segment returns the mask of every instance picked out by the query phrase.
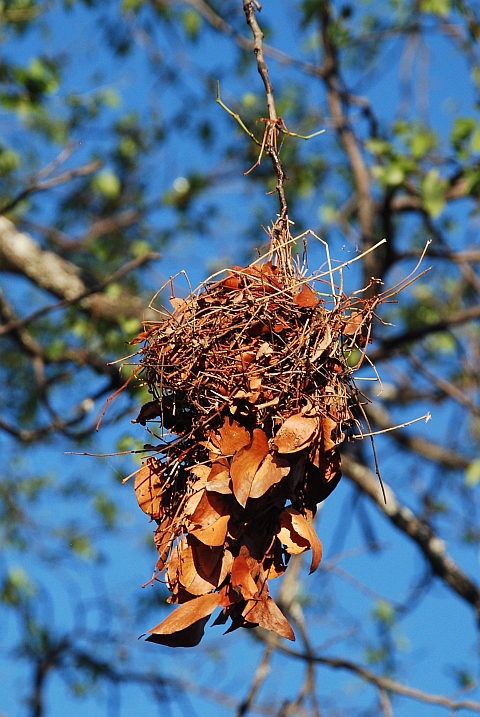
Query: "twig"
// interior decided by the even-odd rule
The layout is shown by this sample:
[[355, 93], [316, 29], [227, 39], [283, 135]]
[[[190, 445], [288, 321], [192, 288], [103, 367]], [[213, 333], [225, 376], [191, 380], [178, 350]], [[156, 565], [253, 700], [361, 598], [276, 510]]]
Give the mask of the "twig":
[[[89, 175], [101, 167], [102, 163], [99, 159], [82, 166], [71, 170], [70, 170], [50, 179], [43, 181], [37, 181], [38, 177], [42, 176], [46, 172], [46, 168], [28, 185], [15, 197], [8, 202], [2, 207], [0, 207], [0, 214], [5, 214], [12, 210], [18, 203], [32, 194], [50, 189], [57, 186], [68, 182], [75, 178]], [[56, 164], [53, 163], [48, 167], [49, 171], [55, 168]]]
[[243, 0], [243, 7], [245, 14], [247, 23], [251, 28], [254, 38], [254, 44], [253, 48], [257, 59], [258, 72], [262, 78], [265, 88], [267, 105], [270, 124], [266, 126], [265, 146], [265, 150], [270, 157], [277, 176], [277, 181], [276, 190], [278, 194], [280, 203], [280, 221], [286, 221], [288, 213], [288, 208], [285, 196], [284, 183], [287, 178], [277, 152], [277, 139], [279, 131], [278, 126], [278, 118], [275, 105], [273, 87], [270, 80], [267, 65], [264, 57], [263, 46], [263, 41], [264, 35], [258, 24], [255, 13], [255, 4], [250, 0]]

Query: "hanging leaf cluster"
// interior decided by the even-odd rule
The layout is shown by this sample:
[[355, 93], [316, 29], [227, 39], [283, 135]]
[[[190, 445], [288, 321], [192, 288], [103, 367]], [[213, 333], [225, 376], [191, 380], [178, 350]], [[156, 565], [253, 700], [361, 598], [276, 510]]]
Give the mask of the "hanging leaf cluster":
[[268, 581], [284, 574], [291, 556], [311, 550], [310, 572], [317, 570], [323, 550], [312, 524], [319, 503], [331, 493], [341, 479], [339, 445], [359, 421], [360, 409], [352, 374], [362, 361], [369, 339], [374, 309], [382, 299], [372, 291], [347, 297], [334, 289], [331, 271], [308, 279], [290, 257], [290, 238], [273, 227], [270, 254], [246, 268], [234, 267], [222, 278], [209, 280], [184, 300], [171, 296], [173, 311], [162, 321], [147, 324], [133, 343], [140, 344], [137, 375], [148, 387], [153, 399], [142, 407], [135, 422], [144, 425], [159, 442], [145, 447], [153, 452], [136, 473], [135, 490], [140, 507], [156, 524], [155, 539], [158, 555], [153, 580], [163, 580], [171, 593], [169, 600], [178, 606], [166, 619], [148, 632], [147, 640], [170, 646], [198, 645], [211, 614], [220, 607], [214, 624], [228, 624], [228, 631], [259, 626], [293, 640], [292, 628], [270, 594]]

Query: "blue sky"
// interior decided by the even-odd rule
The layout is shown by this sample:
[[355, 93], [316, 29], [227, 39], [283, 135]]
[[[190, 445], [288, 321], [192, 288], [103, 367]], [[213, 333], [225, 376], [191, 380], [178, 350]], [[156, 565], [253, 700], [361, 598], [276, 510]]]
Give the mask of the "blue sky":
[[[147, 670], [151, 665], [181, 679], [190, 679], [233, 695], [244, 694], [260, 653], [254, 638], [243, 633], [220, 638], [220, 628], [207, 629], [207, 639], [195, 651], [174, 651], [137, 641], [139, 630], [134, 615], [88, 609], [105, 588], [113, 604], [134, 605], [133, 598], [152, 574], [153, 552], [146, 553], [143, 547], [151, 528], [137, 508], [131, 487], [111, 481], [111, 469], [122, 471], [126, 462], [63, 455], [65, 447], [59, 440], [30, 452], [21, 461], [21, 470], [33, 471], [40, 462], [44, 471], [91, 477], [106, 486], [125, 514], [125, 529], [121, 538], [105, 539], [100, 545], [109, 561], [98, 567], [87, 560], [82, 566], [32, 564], [23, 566], [24, 555], [11, 553], [3, 558], [0, 567], [22, 566], [37, 583], [47, 586], [44, 611], [61, 631], [75, 624], [75, 600], [87, 605], [87, 621], [100, 630], [105, 627], [105, 614], [111, 613], [114, 629], [123, 624], [124, 649], [133, 653], [135, 668]], [[346, 556], [339, 564], [358, 585], [324, 571], [302, 579], [318, 610], [306, 608], [313, 625], [314, 642], [320, 646], [332, 633], [355, 629], [359, 632], [331, 648], [328, 652], [360, 660], [364, 655], [364, 637], [375, 644], [376, 626], [372, 616], [376, 598], [365, 595], [360, 583], [389, 602], [402, 602], [421, 573], [423, 564], [417, 549], [395, 531], [372, 505], [363, 506], [377, 538], [389, 548], [373, 554], [365, 550], [366, 537], [358, 519], [349, 520], [353, 489], [345, 479], [322, 509], [317, 528], [329, 560], [337, 551], [334, 542], [345, 531], [343, 550]], [[133, 109], [141, 113], [153, 102], [170, 122], [179, 104], [172, 89], [161, 93], [148, 74], [143, 47], [138, 47], [125, 61], [114, 60], [102, 48], [103, 40], [91, 14], [80, 8], [68, 14], [53, 6], [50, 25], [51, 37], [29, 36], [9, 46], [21, 62], [48, 45], [49, 51], [68, 49], [79, 57], [69, 70], [68, 89], [90, 92], [92, 69], [101, 69], [101, 83], [118, 91], [122, 101], [115, 113]], [[400, 675], [408, 684], [433, 692], [453, 694], [456, 686], [443, 665], [476, 664], [476, 635], [472, 612], [437, 580], [425, 600], [396, 625], [394, 635], [402, 646]], [[245, 250], [226, 241], [236, 223], [245, 223], [245, 208], [257, 190], [241, 175], [214, 192], [222, 216], [207, 244], [190, 231], [166, 248], [148, 273], [152, 287], [161, 285], [168, 276], [185, 268], [194, 287], [207, 276], [210, 267], [221, 261], [243, 261]], [[431, 43], [424, 51], [432, 76], [429, 87], [428, 117], [433, 127], [443, 134], [449, 130], [454, 116], [470, 112], [472, 99], [458, 84], [466, 69], [447, 43]], [[152, 702], [139, 688], [122, 689], [120, 702], [114, 694], [97, 694], [76, 701], [56, 677], [49, 684], [48, 699], [52, 715], [125, 717], [153, 711]], [[220, 160], [188, 140], [168, 142], [151, 161], [154, 178], [151, 191], [159, 196], [195, 167], [214, 168]], [[18, 628], [11, 617], [6, 618], [0, 676], [0, 711], [7, 717], [16, 717], [24, 678], [21, 668], [7, 652]], [[398, 103], [398, 64], [392, 60], [398, 48], [392, 45], [384, 57], [386, 71], [370, 86], [363, 87], [386, 121], [396, 114]], [[343, 672], [318, 668], [320, 694], [333, 701], [339, 689], [350, 695], [352, 709], [360, 709], [372, 693], [357, 679]], [[295, 51], [297, 35], [292, 22], [293, 9], [287, 1], [265, 0], [263, 13], [275, 26], [274, 45]], [[193, 60], [210, 72], [235, 62], [228, 40], [211, 35], [193, 50]], [[384, 478], [408, 504], [416, 502], [403, 491], [398, 466], [403, 456], [387, 437], [376, 440]], [[276, 660], [262, 695], [274, 688], [294, 695], [300, 672], [295, 662]], [[182, 703], [162, 704], [157, 709], [160, 715], [206, 714], [217, 717], [232, 713], [195, 695], [189, 707]], [[122, 432], [133, 431], [143, 440], [139, 426], [131, 430], [127, 420], [122, 427], [103, 427], [94, 445], [99, 452], [112, 450]], [[396, 717], [439, 715], [439, 709], [404, 699], [394, 704]], [[467, 570], [478, 576], [478, 558], [472, 551], [457, 544], [451, 552]], [[248, 90], [253, 74], [221, 84], [224, 97], [239, 97]], [[434, 413], [434, 421], [422, 430], [446, 441], [450, 430], [447, 418]], [[234, 130], [233, 122], [223, 114], [212, 98], [212, 113], [216, 113], [222, 139]], [[307, 199], [303, 215], [312, 217], [312, 229], [319, 225], [320, 196]], [[342, 261], [355, 248], [339, 235], [334, 246], [335, 258]], [[38, 507], [47, 523], [54, 523], [58, 506], [47, 503]], [[276, 198], [260, 199], [266, 211], [264, 223], [269, 224], [276, 210]], [[344, 627], [323, 608], [330, 603], [346, 616]], [[310, 266], [323, 262], [323, 249], [312, 246]], [[195, 93], [196, 71], [188, 65], [185, 81]], [[282, 69], [270, 61], [272, 80], [294, 71]], [[168, 209], [158, 209], [158, 225], [172, 221]], [[420, 83], [415, 107], [426, 108]], [[314, 151], [321, 153], [328, 142], [316, 137]], [[96, 137], [84, 139], [87, 145], [109, 141]], [[467, 231], [465, 219], [458, 211], [462, 233]], [[4, 449], [10, 453], [13, 447], [3, 438]], [[150, 614], [143, 628], [152, 627]], [[43, 211], [48, 218], [49, 199]], [[75, 157], [82, 158], [82, 146]], [[417, 480], [429, 481], [427, 474]]]

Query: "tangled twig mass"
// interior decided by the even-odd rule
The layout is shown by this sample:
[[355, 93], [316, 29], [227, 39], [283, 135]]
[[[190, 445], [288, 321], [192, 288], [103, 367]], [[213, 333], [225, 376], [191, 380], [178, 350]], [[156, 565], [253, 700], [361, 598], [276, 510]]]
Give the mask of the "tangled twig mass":
[[[319, 503], [331, 493], [341, 478], [339, 444], [360, 426], [361, 404], [352, 376], [364, 358], [375, 310], [383, 296], [373, 291], [356, 292], [348, 297], [334, 287], [332, 268], [308, 278], [298, 262], [293, 262], [288, 220], [280, 219], [272, 229], [269, 254], [246, 268], [234, 267], [222, 278], [209, 279], [185, 299], [171, 297], [173, 311], [162, 322], [145, 324], [143, 332], [131, 343], [140, 344], [137, 376], [147, 387], [153, 399], [144, 405], [134, 422], [147, 425], [160, 444], [145, 446], [155, 453], [143, 462], [136, 475], [135, 488], [139, 506], [157, 524], [155, 539], [158, 555], [153, 581], [163, 579], [171, 593], [170, 602], [179, 605], [164, 621], [149, 631], [147, 640], [171, 646], [194, 646], [202, 639], [206, 622], [217, 607], [222, 609], [213, 624], [230, 623], [227, 631], [259, 625], [293, 641], [293, 629], [270, 595], [267, 581], [283, 574], [292, 555], [311, 549], [311, 573], [319, 566], [323, 550], [312, 524]], [[151, 426], [156, 421], [162, 430], [157, 436]]]

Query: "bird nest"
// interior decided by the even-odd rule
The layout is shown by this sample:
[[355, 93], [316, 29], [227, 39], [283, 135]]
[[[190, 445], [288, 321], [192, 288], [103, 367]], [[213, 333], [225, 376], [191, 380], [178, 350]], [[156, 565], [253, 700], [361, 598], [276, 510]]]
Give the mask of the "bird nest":
[[159, 554], [152, 580], [163, 579], [171, 593], [169, 601], [179, 605], [166, 619], [147, 633], [150, 641], [173, 646], [194, 646], [201, 640], [206, 622], [217, 607], [221, 610], [213, 624], [229, 624], [228, 630], [260, 626], [294, 640], [292, 628], [269, 593], [268, 581], [283, 574], [292, 555], [311, 549], [311, 573], [319, 566], [323, 550], [312, 524], [319, 503], [331, 493], [341, 478], [339, 446], [359, 425], [362, 410], [352, 376], [364, 359], [376, 307], [383, 298], [372, 288], [346, 296], [335, 286], [332, 266], [308, 278], [300, 263], [292, 261], [290, 234], [273, 226], [270, 253], [246, 268], [235, 267], [208, 280], [185, 299], [171, 297], [172, 310], [161, 321], [145, 323], [144, 330], [132, 343], [141, 345], [135, 374], [148, 389], [153, 399], [143, 406], [134, 422], [145, 425], [158, 443], [144, 447], [153, 452], [136, 473], [135, 488], [139, 506], [157, 525], [154, 539]]

